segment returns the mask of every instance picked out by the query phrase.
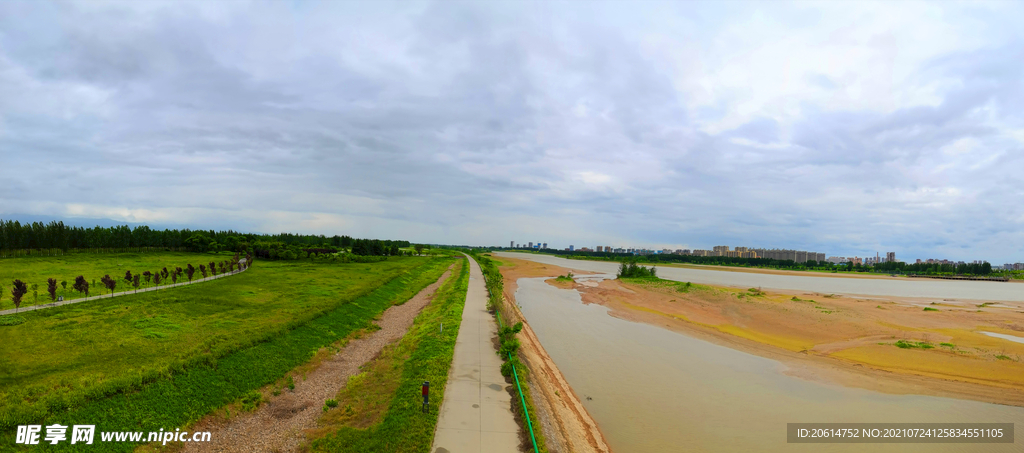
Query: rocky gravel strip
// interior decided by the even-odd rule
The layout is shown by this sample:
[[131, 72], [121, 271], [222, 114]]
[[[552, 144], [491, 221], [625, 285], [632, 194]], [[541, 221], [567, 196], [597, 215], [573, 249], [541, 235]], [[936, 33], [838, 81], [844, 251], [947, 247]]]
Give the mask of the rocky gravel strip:
[[280, 396], [272, 397], [255, 412], [238, 416], [226, 421], [208, 417], [193, 427], [192, 431], [211, 431], [211, 443], [185, 443], [182, 452], [294, 452], [305, 441], [304, 430], [316, 427], [316, 423], [326, 399], [335, 397], [353, 375], [358, 374], [361, 366], [376, 357], [385, 346], [404, 336], [418, 314], [431, 300], [435, 292], [451, 273], [450, 267], [438, 280], [401, 305], [389, 307], [376, 323], [381, 329], [351, 341], [340, 351], [307, 375], [305, 380], [296, 379], [294, 391], [285, 390]]

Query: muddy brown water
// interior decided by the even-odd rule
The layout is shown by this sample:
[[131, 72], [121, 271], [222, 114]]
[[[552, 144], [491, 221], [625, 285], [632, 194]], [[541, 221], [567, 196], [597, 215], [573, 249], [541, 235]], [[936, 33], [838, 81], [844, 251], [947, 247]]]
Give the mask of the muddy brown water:
[[[740, 451], [797, 452], [1024, 452], [1024, 408], [920, 395], [892, 395], [804, 380], [783, 374], [787, 365], [650, 325], [622, 320], [608, 315], [608, 308], [596, 304], [584, 305], [577, 290], [554, 288], [541, 278], [519, 278], [516, 300], [537, 336], [604, 433], [613, 451], [630, 453], [667, 452], [736, 452]], [[1016, 423], [1016, 444], [786, 444], [786, 423], [870, 423], [981, 423]]]

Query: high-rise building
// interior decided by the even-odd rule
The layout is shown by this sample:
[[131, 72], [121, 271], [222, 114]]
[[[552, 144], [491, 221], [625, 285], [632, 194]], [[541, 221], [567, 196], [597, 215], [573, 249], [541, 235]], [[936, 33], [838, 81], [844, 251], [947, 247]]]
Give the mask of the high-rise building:
[[510, 248], [514, 248], [514, 241], [510, 241]]
[[532, 249], [533, 247], [533, 242], [529, 242], [528, 244], [528, 248]]
[[542, 246], [543, 249], [547, 249], [548, 247], [547, 243], [543, 243]]
[[895, 262], [896, 260], [895, 256], [895, 252], [887, 252], [886, 255], [886, 262]]
[[569, 251], [574, 251], [574, 246], [572, 245], [569, 246]]
[[603, 246], [596, 246], [596, 251], [599, 252], [603, 252]]

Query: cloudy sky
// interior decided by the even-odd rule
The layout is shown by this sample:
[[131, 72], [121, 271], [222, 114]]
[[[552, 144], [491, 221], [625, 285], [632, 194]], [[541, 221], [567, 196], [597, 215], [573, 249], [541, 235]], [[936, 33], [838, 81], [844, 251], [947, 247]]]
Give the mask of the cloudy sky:
[[720, 244], [807, 249], [852, 256], [896, 250], [898, 258], [943, 258], [1024, 261], [1024, 37], [1019, 30], [1024, 3], [583, 2], [168, 2], [32, 2], [0, 1], [0, 217], [98, 218], [163, 225], [265, 232], [292, 231], [465, 244], [542, 241], [558, 247], [598, 245], [707, 248]]

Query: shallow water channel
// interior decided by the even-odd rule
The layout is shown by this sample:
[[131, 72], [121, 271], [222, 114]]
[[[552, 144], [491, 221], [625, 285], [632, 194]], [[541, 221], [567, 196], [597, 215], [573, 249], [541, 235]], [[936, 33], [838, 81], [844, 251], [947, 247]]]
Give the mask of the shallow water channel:
[[[701, 452], [769, 451], [774, 452], [1021, 452], [1024, 448], [1024, 408], [918, 395], [892, 395], [803, 380], [785, 375], [786, 365], [647, 324], [630, 322], [607, 315], [608, 309], [597, 304], [584, 305], [577, 290], [558, 289], [545, 283], [543, 278], [520, 278], [515, 298], [538, 338], [603, 431], [613, 451], [629, 453], [697, 451]], [[786, 444], [786, 423], [838, 423], [842, 422], [888, 423], [893, 422], [927, 422], [1016, 423], [1016, 444]]]

